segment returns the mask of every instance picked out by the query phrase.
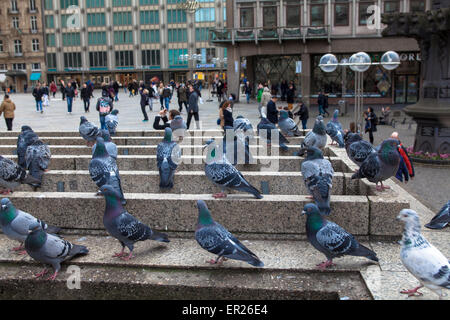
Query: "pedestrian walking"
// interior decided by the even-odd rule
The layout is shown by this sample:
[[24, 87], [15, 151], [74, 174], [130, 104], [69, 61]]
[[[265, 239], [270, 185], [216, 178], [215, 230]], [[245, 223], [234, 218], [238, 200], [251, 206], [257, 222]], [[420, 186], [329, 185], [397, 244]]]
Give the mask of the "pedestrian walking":
[[39, 112], [43, 113], [42, 102], [42, 98], [43, 92], [42, 92], [40, 83], [37, 83], [37, 84], [34, 89], [33, 88], [32, 94], [35, 99], [36, 103], [36, 112]]
[[323, 105], [324, 115], [325, 117], [325, 113], [327, 117], [328, 116], [330, 115], [328, 111], [327, 112], [328, 108], [328, 93], [325, 93], [324, 96], [324, 101]]
[[261, 117], [262, 102], [261, 104], [261, 102], [264, 90], [262, 83], [259, 83], [258, 86], [256, 97], [258, 103], [258, 107], [259, 117]]
[[317, 101], [319, 110], [319, 115], [325, 115], [324, 109], [323, 109], [325, 101], [325, 97], [321, 90], [319, 92]]
[[101, 129], [107, 129], [105, 121], [105, 117], [109, 114], [110, 114], [113, 109], [113, 101], [109, 95], [109, 91], [107, 90], [102, 90], [102, 97], [98, 98], [96, 106], [96, 109], [99, 113], [99, 117], [101, 126]]
[[141, 90], [140, 91], [141, 97], [140, 101], [141, 109], [142, 112], [144, 117], [143, 122], [147, 122], [149, 120], [148, 117], [146, 110], [146, 106], [149, 105], [149, 90], [145, 89]]
[[80, 96], [83, 101], [84, 105], [84, 109], [85, 113], [89, 112], [90, 103], [91, 93], [86, 83], [84, 83], [82, 88], [81, 91]]
[[60, 80], [60, 90], [62, 94], [62, 100], [64, 101], [66, 96], [66, 92], [65, 89], [66, 89], [65, 82], [62, 80]]
[[245, 85], [244, 91], [246, 95], [247, 104], [251, 103], [250, 102], [250, 99], [252, 91], [252, 89], [250, 85], [250, 83], [248, 80]]
[[112, 85], [114, 92], [114, 98], [115, 100], [113, 101], [117, 101], [119, 100], [118, 96], [119, 90], [119, 85], [117, 81], [114, 81]]
[[191, 84], [189, 87], [190, 96], [189, 94], [188, 106], [187, 127], [188, 130], [189, 128], [192, 117], [194, 117], [197, 129], [200, 129], [199, 118], [199, 112], [198, 101], [199, 97], [197, 92], [195, 91], [193, 86]]
[[289, 85], [286, 91], [286, 100], [288, 105], [288, 109], [291, 110], [293, 109], [293, 106], [295, 98], [295, 90], [292, 84], [289, 84]]
[[184, 83], [181, 83], [178, 88], [177, 91], [179, 110], [180, 114], [182, 111], [183, 103], [187, 111], [187, 92], [186, 87]]
[[164, 103], [166, 109], [169, 110], [169, 106], [171, 97], [171, 91], [170, 84], [168, 84], [164, 87], [163, 91], [163, 95]]
[[267, 118], [267, 106], [268, 104], [271, 100], [272, 96], [270, 92], [270, 90], [268, 86], [266, 86], [263, 88], [263, 92], [261, 100], [261, 116], [264, 114]]
[[309, 111], [306, 105], [300, 100], [298, 104], [298, 105], [300, 108], [298, 112], [294, 115], [298, 115], [302, 123], [302, 127], [304, 130], [307, 129], [307, 123], [309, 116]]
[[267, 107], [267, 119], [274, 124], [277, 124], [278, 122], [278, 112], [279, 114], [277, 107], [276, 108], [277, 97], [276, 95], [272, 95], [271, 100], [268, 102]]
[[162, 110], [164, 107], [164, 95], [163, 97], [164, 86], [163, 82], [160, 82], [158, 89], [158, 93], [160, 101], [160, 105], [161, 105], [160, 109]]
[[44, 107], [48, 107], [49, 105], [49, 89], [47, 85], [47, 83], [44, 83], [42, 87], [42, 103]]
[[67, 100], [67, 106], [68, 114], [72, 114], [72, 110], [73, 100], [75, 96], [75, 90], [72, 84], [72, 82], [69, 82], [67, 85], [66, 89], [65, 87], [65, 93]]
[[12, 127], [14, 116], [14, 111], [16, 108], [15, 104], [10, 99], [9, 95], [5, 95], [2, 103], [0, 106], [0, 117], [2, 113], [3, 113], [5, 121], [7, 128], [8, 131], [12, 131]]
[[28, 85], [28, 84], [26, 81], [24, 84], [24, 93], [27, 93]]
[[56, 93], [57, 91], [57, 87], [54, 81], [52, 81], [50, 85], [50, 93], [51, 93], [53, 98], [55, 98]]
[[364, 114], [366, 124], [365, 129], [365, 133], [369, 133], [369, 139], [371, 144], [375, 143], [374, 142], [374, 139], [373, 132], [376, 132], [377, 130], [378, 119], [372, 107], [371, 108], [370, 106]]

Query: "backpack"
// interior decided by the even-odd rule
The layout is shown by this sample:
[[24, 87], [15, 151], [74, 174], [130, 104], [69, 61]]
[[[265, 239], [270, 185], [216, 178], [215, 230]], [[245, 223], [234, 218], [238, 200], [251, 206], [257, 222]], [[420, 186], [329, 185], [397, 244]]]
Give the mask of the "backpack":
[[111, 106], [110, 108], [109, 102], [105, 99], [101, 98], [100, 103], [99, 109], [100, 115], [104, 115], [109, 114], [110, 110]]

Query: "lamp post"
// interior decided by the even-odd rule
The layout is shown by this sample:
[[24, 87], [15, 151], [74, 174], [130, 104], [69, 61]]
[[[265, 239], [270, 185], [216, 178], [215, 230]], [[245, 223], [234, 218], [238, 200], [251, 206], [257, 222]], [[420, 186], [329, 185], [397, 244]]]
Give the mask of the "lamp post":
[[[193, 61], [193, 62], [201, 60], [202, 57], [201, 54], [184, 54], [179, 56], [179, 61], [186, 62], [188, 63], [188, 69], [189, 67], [189, 61]], [[195, 67], [192, 67], [192, 71], [194, 68]]]
[[335, 55], [331, 54], [326, 54], [320, 58], [319, 66], [323, 71], [328, 73], [336, 70], [337, 66], [347, 67], [348, 65], [355, 73], [355, 90], [354, 119], [358, 130], [362, 131], [362, 119], [363, 97], [364, 88], [363, 87], [363, 73], [368, 70], [371, 65], [382, 65], [387, 70], [394, 70], [400, 63], [399, 55], [393, 51], [387, 51], [382, 56], [379, 62], [372, 62], [369, 55], [364, 52], [359, 52], [352, 55], [348, 61], [344, 60], [339, 63]]

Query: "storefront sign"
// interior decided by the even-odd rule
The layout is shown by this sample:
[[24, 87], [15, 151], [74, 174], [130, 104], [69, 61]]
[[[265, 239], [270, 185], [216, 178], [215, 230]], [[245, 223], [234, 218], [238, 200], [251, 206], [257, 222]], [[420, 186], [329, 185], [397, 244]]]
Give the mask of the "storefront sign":
[[420, 54], [421, 53], [400, 53], [399, 56], [401, 61], [421, 61]]
[[217, 66], [214, 64], [198, 64], [197, 63], [196, 68], [214, 68]]

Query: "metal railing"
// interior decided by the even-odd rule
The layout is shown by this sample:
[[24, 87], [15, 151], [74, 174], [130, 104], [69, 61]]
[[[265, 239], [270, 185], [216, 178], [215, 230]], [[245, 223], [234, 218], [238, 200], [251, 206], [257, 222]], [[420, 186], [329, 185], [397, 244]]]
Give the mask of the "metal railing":
[[317, 25], [315, 26], [303, 25], [298, 27], [277, 27], [269, 28], [265, 27], [247, 28], [214, 29], [209, 30], [209, 41], [213, 43], [230, 42], [234, 45], [237, 42], [254, 41], [257, 45], [259, 41], [277, 40], [280, 44], [284, 40], [288, 40], [297, 39], [306, 42], [307, 39], [327, 39], [330, 43], [331, 29], [331, 25]]

